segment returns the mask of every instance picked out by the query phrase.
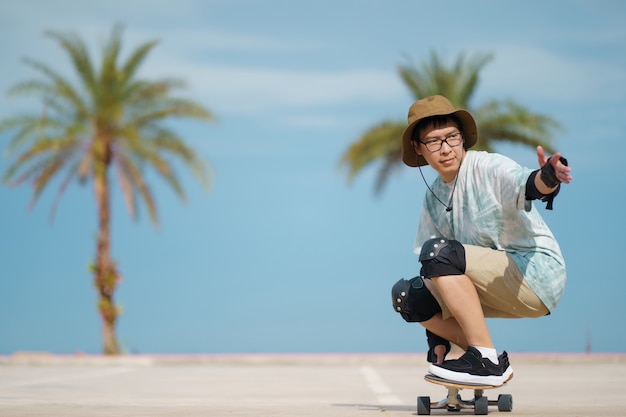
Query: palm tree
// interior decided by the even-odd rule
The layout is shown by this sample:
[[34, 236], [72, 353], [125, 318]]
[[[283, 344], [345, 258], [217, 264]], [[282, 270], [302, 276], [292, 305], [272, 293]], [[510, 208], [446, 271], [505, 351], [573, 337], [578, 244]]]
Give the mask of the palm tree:
[[[498, 141], [514, 142], [534, 147], [541, 145], [548, 152], [553, 153], [551, 130], [561, 128], [558, 122], [546, 116], [534, 113], [511, 100], [504, 101], [492, 100], [476, 108], [469, 105], [478, 85], [480, 71], [492, 59], [491, 55], [476, 54], [468, 59], [462, 53], [451, 67], [445, 66], [436, 52], [431, 52], [430, 61], [424, 61], [419, 68], [410, 62], [399, 66], [398, 71], [402, 79], [416, 100], [432, 95], [439, 94], [446, 96], [457, 107], [469, 109], [475, 118], [479, 127], [480, 140], [473, 149], [493, 151], [493, 144]], [[340, 165], [348, 168], [347, 180], [352, 181], [365, 167], [380, 160], [375, 187], [376, 195], [382, 191], [392, 173], [402, 167], [401, 154], [401, 137], [406, 125], [406, 120], [384, 120], [370, 128], [358, 139], [352, 143], [341, 157]]]
[[180, 137], [161, 122], [172, 117], [185, 117], [208, 121], [213, 119], [210, 112], [193, 101], [171, 97], [171, 90], [184, 86], [182, 82], [170, 79], [151, 81], [137, 78], [137, 70], [157, 41], [146, 42], [133, 50], [124, 62], [120, 58], [122, 27], [116, 24], [102, 52], [102, 59], [99, 69], [95, 67], [83, 39], [73, 33], [46, 32], [47, 36], [58, 42], [69, 57], [78, 77], [76, 86], [49, 66], [27, 58], [25, 63], [41, 74], [44, 78], [19, 83], [10, 90], [11, 94], [22, 95], [34, 94], [41, 99], [43, 106], [41, 114], [12, 117], [0, 122], [0, 132], [10, 130], [14, 135], [7, 149], [15, 157], [2, 179], [12, 187], [31, 180], [35, 188], [30, 207], [54, 178], [60, 177], [59, 189], [51, 211], [52, 216], [59, 200], [67, 186], [75, 179], [82, 184], [92, 182], [97, 205], [98, 229], [95, 260], [91, 266], [99, 298], [98, 307], [102, 322], [103, 352], [107, 354], [120, 354], [115, 328], [119, 310], [114, 301], [114, 293], [121, 276], [111, 255], [110, 205], [111, 171], [115, 172], [130, 215], [136, 218], [136, 197], [146, 205], [152, 224], [159, 224], [152, 190], [145, 180], [144, 168], [153, 169], [184, 201], [185, 195], [174, 169], [174, 164], [189, 168], [207, 189], [210, 178], [208, 167]]

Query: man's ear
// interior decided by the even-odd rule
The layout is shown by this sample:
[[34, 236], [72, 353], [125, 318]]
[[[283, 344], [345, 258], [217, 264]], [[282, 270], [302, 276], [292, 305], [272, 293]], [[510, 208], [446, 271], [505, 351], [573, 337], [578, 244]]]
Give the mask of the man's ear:
[[422, 155], [419, 143], [415, 141], [411, 141], [413, 148], [416, 154], [422, 156]]

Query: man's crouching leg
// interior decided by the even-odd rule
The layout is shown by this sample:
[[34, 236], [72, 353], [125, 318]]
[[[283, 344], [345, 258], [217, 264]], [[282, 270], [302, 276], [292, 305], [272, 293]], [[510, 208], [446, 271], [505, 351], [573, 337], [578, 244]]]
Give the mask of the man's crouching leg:
[[[410, 280], [400, 279], [392, 288], [392, 299], [394, 310], [400, 314], [406, 322], [421, 322], [429, 320], [436, 314], [441, 312], [441, 308], [436, 300], [427, 288], [421, 276], [417, 276]], [[427, 360], [432, 363], [437, 363], [437, 356], [435, 353], [435, 347], [441, 345], [446, 347], [445, 355], [449, 352], [451, 348], [450, 342], [427, 330], [426, 331], [429, 348]]]
[[422, 246], [419, 259], [422, 264], [421, 275], [427, 279], [443, 276], [458, 275], [464, 275], [466, 270], [466, 262], [465, 249], [461, 243], [455, 240], [449, 240], [442, 237], [427, 240]]

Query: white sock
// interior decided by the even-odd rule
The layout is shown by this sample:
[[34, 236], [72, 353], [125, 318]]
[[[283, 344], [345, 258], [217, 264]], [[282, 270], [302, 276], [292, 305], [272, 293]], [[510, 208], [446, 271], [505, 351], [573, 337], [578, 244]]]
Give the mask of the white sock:
[[496, 349], [495, 348], [477, 347], [476, 348], [481, 354], [483, 358], [486, 358], [496, 365], [499, 364], [499, 361]]

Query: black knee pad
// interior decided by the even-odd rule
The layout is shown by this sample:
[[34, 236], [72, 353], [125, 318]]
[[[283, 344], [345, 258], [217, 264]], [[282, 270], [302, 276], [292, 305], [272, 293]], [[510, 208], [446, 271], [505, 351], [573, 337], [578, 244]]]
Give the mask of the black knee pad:
[[466, 263], [465, 250], [462, 244], [455, 240], [449, 240], [442, 237], [437, 237], [424, 242], [419, 256], [419, 260], [422, 264], [421, 274], [424, 278], [428, 278], [451, 275], [464, 275], [466, 268]]
[[442, 311], [437, 301], [426, 287], [422, 278], [418, 276], [408, 280], [403, 279], [399, 280], [392, 288], [392, 302], [395, 311], [401, 314], [404, 320], [408, 322], [420, 322], [428, 320], [437, 313]]

